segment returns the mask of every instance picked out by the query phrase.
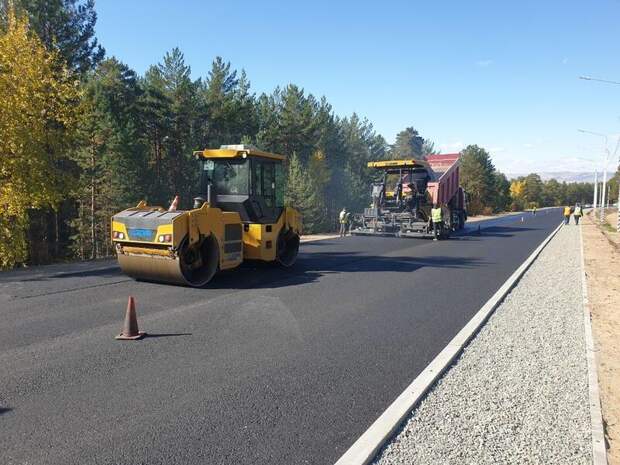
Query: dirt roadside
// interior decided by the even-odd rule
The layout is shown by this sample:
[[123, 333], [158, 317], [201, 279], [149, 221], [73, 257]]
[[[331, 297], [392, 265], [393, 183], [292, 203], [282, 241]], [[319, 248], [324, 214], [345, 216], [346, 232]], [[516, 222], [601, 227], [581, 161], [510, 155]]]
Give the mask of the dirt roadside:
[[587, 281], [597, 359], [602, 409], [608, 452], [608, 465], [620, 465], [620, 346], [617, 342], [620, 338], [620, 250], [612, 245], [600, 228], [589, 216], [585, 216], [581, 226], [583, 237]]

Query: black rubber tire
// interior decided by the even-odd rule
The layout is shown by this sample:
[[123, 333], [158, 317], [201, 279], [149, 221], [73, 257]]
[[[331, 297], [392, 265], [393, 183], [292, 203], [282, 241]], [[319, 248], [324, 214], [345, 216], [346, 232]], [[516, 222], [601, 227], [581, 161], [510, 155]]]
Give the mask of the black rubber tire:
[[277, 263], [284, 267], [290, 267], [294, 265], [298, 255], [300, 240], [300, 238], [298, 234], [291, 230], [283, 231], [279, 234], [276, 245], [276, 259]]
[[219, 246], [217, 240], [211, 235], [203, 239], [199, 250], [202, 256], [203, 264], [200, 268], [192, 270], [185, 263], [184, 259], [187, 258], [184, 254], [187, 250], [187, 242], [185, 239], [180, 248], [181, 271], [185, 282], [188, 286], [200, 288], [206, 286], [219, 269]]

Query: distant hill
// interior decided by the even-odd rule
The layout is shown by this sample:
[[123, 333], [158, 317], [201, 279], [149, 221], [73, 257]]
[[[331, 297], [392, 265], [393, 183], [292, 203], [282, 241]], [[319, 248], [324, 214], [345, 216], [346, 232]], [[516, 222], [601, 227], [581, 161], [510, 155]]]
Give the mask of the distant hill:
[[[573, 172], [567, 171], [565, 172], [543, 172], [537, 173], [543, 181], [554, 179], [560, 182], [574, 183], [583, 182], [594, 182], [594, 172]], [[511, 173], [506, 175], [509, 179], [513, 179], [530, 174], [528, 173]], [[602, 173], [599, 173], [598, 177], [599, 181], [602, 181]], [[612, 173], [608, 173], [608, 179], [614, 174]]]

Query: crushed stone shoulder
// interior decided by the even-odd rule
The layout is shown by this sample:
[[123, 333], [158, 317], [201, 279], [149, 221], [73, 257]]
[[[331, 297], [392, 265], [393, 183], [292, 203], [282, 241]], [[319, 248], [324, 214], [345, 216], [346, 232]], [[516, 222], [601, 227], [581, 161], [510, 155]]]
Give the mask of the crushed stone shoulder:
[[588, 397], [588, 381], [584, 334], [579, 238], [579, 229], [571, 225], [560, 230], [455, 363], [437, 383], [408, 419], [394, 438], [384, 448], [373, 463], [378, 465], [418, 463], [447, 464], [461, 463], [490, 464], [507, 463], [584, 464], [591, 463], [591, 430]]

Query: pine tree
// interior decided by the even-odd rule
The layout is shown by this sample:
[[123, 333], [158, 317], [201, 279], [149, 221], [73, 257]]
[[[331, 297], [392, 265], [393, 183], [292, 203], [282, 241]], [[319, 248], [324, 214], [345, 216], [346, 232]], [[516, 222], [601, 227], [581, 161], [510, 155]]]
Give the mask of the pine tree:
[[324, 231], [329, 228], [330, 223], [330, 219], [327, 200], [327, 196], [328, 186], [330, 182], [331, 175], [325, 154], [321, 150], [317, 150], [310, 158], [307, 169], [308, 174], [308, 178], [313, 190], [314, 203], [311, 213], [313, 217], [310, 220], [314, 227], [318, 231]]
[[476, 145], [470, 145], [463, 150], [460, 165], [460, 173], [461, 183], [469, 197], [469, 202], [468, 207], [470, 214], [474, 215], [493, 210], [493, 195], [495, 187], [495, 170], [488, 152]]
[[145, 77], [139, 81], [142, 92], [140, 103], [142, 111], [143, 139], [146, 147], [148, 162], [149, 185], [145, 192], [145, 196], [150, 204], [161, 204], [170, 198], [171, 192], [167, 186], [166, 165], [166, 156], [163, 142], [169, 137], [171, 122], [172, 102], [166, 93], [159, 71], [156, 67], [151, 67], [146, 73]]
[[[149, 99], [156, 99], [158, 106], [154, 114], [149, 115], [146, 125], [149, 136], [149, 149], [151, 156], [150, 164], [154, 169], [154, 184], [158, 188], [151, 191], [150, 200], [155, 203], [167, 203], [176, 195], [180, 195], [182, 204], [189, 207], [197, 179], [197, 166], [192, 155], [194, 150], [200, 145], [200, 137], [197, 89], [199, 84], [191, 80], [191, 69], [185, 62], [183, 54], [177, 47], [170, 52], [166, 53], [162, 63], [152, 67], [147, 71], [143, 85]], [[160, 110], [164, 119], [158, 122], [152, 119], [159, 116]]]
[[422, 158], [424, 154], [424, 139], [420, 136], [418, 131], [412, 127], [408, 127], [397, 134], [395, 144], [391, 147], [390, 156], [391, 159], [399, 159]]
[[556, 179], [551, 179], [544, 183], [542, 195], [543, 199], [543, 204], [546, 206], [557, 206], [563, 204], [562, 186]]
[[98, 18], [94, 8], [94, 0], [0, 0], [0, 10], [7, 10], [10, 3], [14, 4], [19, 15], [23, 13], [28, 17], [30, 26], [37, 34], [48, 50], [57, 50], [70, 69], [82, 74], [90, 70], [103, 59], [105, 52], [95, 37], [95, 25]]
[[79, 214], [73, 224], [75, 228], [74, 248], [81, 258], [94, 258], [111, 254], [109, 239], [111, 215], [138, 201], [144, 192], [147, 173], [145, 150], [140, 137], [142, 131], [140, 127], [141, 114], [139, 105], [141, 93], [136, 74], [125, 65], [113, 58], [102, 62], [90, 76], [85, 86], [80, 127], [82, 145], [76, 157], [81, 170], [80, 182], [74, 193], [79, 205]]
[[358, 115], [354, 114], [349, 118], [345, 118], [342, 123], [347, 153], [347, 157], [345, 165], [345, 179], [346, 195], [343, 200], [348, 210], [359, 211], [368, 206], [370, 199], [370, 186], [376, 173], [367, 167], [368, 162], [380, 160], [387, 157], [387, 144], [384, 138], [376, 133], [371, 123], [365, 119], [360, 119]]
[[231, 140], [230, 133], [235, 119], [233, 100], [234, 93], [239, 83], [236, 70], [232, 70], [229, 62], [225, 63], [219, 55], [213, 62], [204, 86], [202, 91], [206, 112], [206, 129], [205, 133], [207, 144], [212, 147], [218, 147], [223, 144], [227, 144], [238, 143], [238, 140]]
[[303, 216], [304, 232], [309, 233], [313, 233], [320, 232], [323, 228], [325, 220], [324, 215], [324, 203], [317, 184], [317, 180], [315, 176], [311, 176], [309, 172], [295, 153], [293, 153], [288, 162], [288, 170], [287, 189], [285, 195], [285, 204], [299, 210]]
[[424, 159], [428, 155], [434, 155], [439, 153], [439, 152], [435, 147], [435, 143], [430, 140], [426, 139], [423, 143], [422, 148], [422, 156]]
[[250, 91], [251, 84], [244, 70], [237, 78], [237, 70], [232, 70], [229, 62], [224, 62], [221, 57], [217, 57], [212, 63], [212, 67], [204, 84], [200, 82], [200, 92], [204, 107], [202, 122], [203, 128], [203, 146], [218, 147], [223, 144], [238, 144], [243, 138], [254, 139], [258, 130], [258, 120], [255, 103], [255, 97]]
[[493, 199], [492, 207], [494, 212], [498, 212], [507, 211], [510, 207], [511, 200], [510, 193], [510, 189], [511, 183], [504, 174], [496, 171], [494, 173], [494, 184], [492, 197]]
[[328, 230], [337, 217], [343, 201], [347, 195], [347, 187], [345, 184], [345, 169], [347, 153], [344, 135], [341, 120], [334, 115], [332, 108], [324, 96], [320, 102], [315, 118], [318, 129], [318, 138], [316, 144], [316, 149], [325, 155], [326, 163], [329, 174], [329, 179], [324, 188], [324, 192], [326, 208], [326, 218], [330, 219], [325, 223]]
[[283, 89], [277, 88], [271, 96], [259, 98], [259, 114], [266, 117], [261, 123], [258, 138], [259, 145], [265, 149], [284, 154], [296, 153], [303, 164], [307, 163], [316, 146], [319, 133], [315, 117], [318, 105], [314, 96], [305, 96], [304, 91], [295, 85], [290, 85]]
[[247, 76], [246, 72], [242, 69], [238, 84], [234, 92], [234, 133], [230, 138], [234, 141], [245, 139], [254, 140], [258, 131], [258, 116], [256, 106], [256, 99], [255, 94], [251, 92], [251, 84]]
[[539, 206], [542, 204], [543, 196], [543, 184], [541, 179], [538, 174], [530, 174], [524, 178], [524, 185], [523, 196], [526, 203], [526, 208], [531, 208], [534, 206]]

